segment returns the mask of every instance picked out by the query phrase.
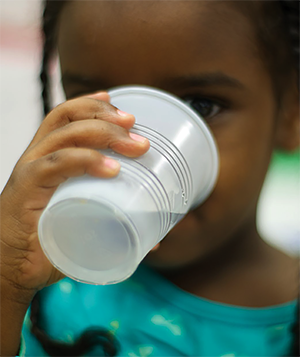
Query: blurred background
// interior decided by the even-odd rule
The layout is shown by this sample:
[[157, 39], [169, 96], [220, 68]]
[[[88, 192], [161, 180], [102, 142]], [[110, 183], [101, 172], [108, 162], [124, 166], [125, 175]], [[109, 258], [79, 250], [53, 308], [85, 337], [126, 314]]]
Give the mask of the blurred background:
[[[41, 37], [39, 28], [41, 12], [41, 0], [0, 0], [0, 82], [1, 86], [0, 105], [0, 131], [1, 135], [0, 156], [0, 187], [2, 191], [17, 161], [30, 142], [39, 125], [43, 116], [40, 95], [39, 73], [41, 54]], [[290, 154], [275, 152], [261, 196], [258, 213], [258, 229], [265, 240], [292, 255], [300, 255], [300, 164], [299, 151]], [[53, 87], [54, 103], [57, 104], [64, 100], [62, 89], [60, 85], [58, 64], [53, 71]]]

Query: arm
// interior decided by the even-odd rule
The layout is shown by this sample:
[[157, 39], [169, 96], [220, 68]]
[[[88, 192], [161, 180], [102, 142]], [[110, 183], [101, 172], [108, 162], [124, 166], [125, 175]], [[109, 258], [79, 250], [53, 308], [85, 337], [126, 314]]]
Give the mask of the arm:
[[105, 93], [100, 93], [87, 98], [80, 98], [72, 100], [60, 105], [51, 112], [44, 120], [31, 143], [16, 165], [12, 174], [1, 195], [1, 241], [0, 259], [1, 265], [1, 350], [2, 356], [15, 356], [19, 348], [22, 325], [27, 310], [36, 292], [62, 279], [64, 275], [52, 266], [44, 254], [39, 243], [37, 229], [39, 218], [60, 183], [71, 177], [80, 176], [86, 174], [97, 177], [107, 178], [116, 176], [119, 171], [118, 167], [112, 167], [106, 159], [98, 150], [110, 148], [119, 153], [132, 158], [143, 154], [149, 149], [149, 142], [142, 143], [134, 140], [130, 137], [128, 131], [134, 125], [134, 117], [130, 114], [123, 116], [118, 113], [117, 109], [108, 103], [110, 97]]
[[18, 352], [20, 344], [22, 327], [25, 315], [28, 308], [33, 297], [31, 292], [18, 290], [18, 288], [12, 286], [6, 278], [1, 277], [1, 336], [0, 334], [1, 345], [0, 356], [16, 356]]

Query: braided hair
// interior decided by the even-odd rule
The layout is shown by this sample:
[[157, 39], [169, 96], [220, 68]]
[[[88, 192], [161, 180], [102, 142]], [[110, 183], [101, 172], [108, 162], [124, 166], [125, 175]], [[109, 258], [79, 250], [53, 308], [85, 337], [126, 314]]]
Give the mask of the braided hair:
[[82, 333], [74, 343], [70, 343], [62, 342], [57, 340], [51, 339], [41, 327], [40, 324], [42, 307], [41, 294], [37, 293], [31, 305], [31, 313], [30, 317], [32, 334], [37, 338], [46, 352], [51, 356], [70, 356], [74, 357], [83, 355], [88, 351], [97, 346], [103, 347], [102, 348], [104, 356], [116, 356], [119, 348], [118, 342], [112, 333], [105, 329], [97, 326], [91, 326]]
[[280, 2], [280, 6], [284, 15], [284, 20], [288, 34], [288, 41], [289, 41], [295, 68], [296, 68], [299, 76], [299, 2], [294, 0], [285, 0]]
[[[294, 69], [296, 70], [297, 78], [298, 89], [300, 93], [300, 4], [299, 0], [280, 0], [283, 11], [285, 15], [285, 22], [289, 37], [289, 41], [291, 54], [293, 59]], [[300, 298], [299, 298], [298, 302], [297, 313], [297, 317], [296, 322], [293, 327], [293, 332], [294, 336], [292, 350], [292, 357], [296, 357], [300, 356]]]
[[40, 79], [42, 84], [42, 95], [44, 114], [46, 115], [51, 109], [51, 90], [49, 74], [49, 69], [53, 55], [55, 47], [56, 41], [56, 32], [57, 24], [61, 10], [66, 1], [52, 1], [48, 0], [43, 2], [45, 3], [42, 19], [43, 47], [42, 63], [40, 75]]
[[[258, 29], [258, 36], [261, 46], [267, 57], [268, 68], [271, 72], [272, 78], [279, 79], [273, 83], [278, 88], [282, 88], [280, 80], [288, 78], [286, 71], [290, 71], [298, 86], [299, 83], [299, 2], [296, 0], [276, 0], [274, 1], [253, 1], [253, 3], [261, 3], [260, 15], [261, 21], [260, 25], [256, 22]], [[40, 326], [41, 314], [41, 303], [42, 303], [39, 292], [32, 301], [31, 310], [31, 331], [39, 341], [47, 353], [51, 356], [79, 356], [96, 346], [102, 346], [104, 356], [113, 356], [117, 355], [119, 346], [117, 340], [106, 330], [99, 327], [87, 329], [74, 343], [70, 344], [65, 343], [51, 339]], [[42, 20], [42, 29], [44, 42], [42, 62], [40, 76], [42, 87], [42, 96], [44, 113], [46, 116], [51, 109], [51, 90], [49, 69], [54, 52], [56, 43], [56, 32], [59, 15], [66, 1], [64, 0], [55, 1], [51, 0], [44, 0], [44, 8]], [[297, 322], [293, 327], [294, 342], [292, 351], [290, 351], [290, 356], [299, 356], [299, 305], [298, 303]], [[279, 50], [283, 45], [286, 49], [286, 51]], [[274, 11], [277, 16], [277, 20], [274, 20]], [[284, 53], [284, 59], [279, 52]]]

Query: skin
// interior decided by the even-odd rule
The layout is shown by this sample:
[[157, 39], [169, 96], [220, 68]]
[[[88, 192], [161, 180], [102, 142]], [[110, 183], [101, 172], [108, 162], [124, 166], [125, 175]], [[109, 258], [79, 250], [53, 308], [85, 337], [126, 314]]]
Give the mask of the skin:
[[[97, 177], [111, 177], [118, 174], [119, 168], [94, 149], [110, 148], [126, 156], [135, 157], [144, 154], [149, 148], [149, 142], [132, 140], [128, 131], [134, 125], [134, 117], [130, 114], [122, 116], [110, 105], [107, 93], [100, 93], [87, 97], [78, 97], [119, 85], [140, 84], [161, 88], [180, 97], [195, 96], [201, 100], [209, 98], [212, 112], [205, 118], [215, 137], [220, 155], [220, 175], [214, 191], [204, 204], [188, 214], [147, 258], [146, 262], [157, 269], [175, 284], [188, 292], [214, 300], [235, 305], [259, 307], [287, 302], [297, 297], [297, 272], [295, 260], [267, 245], [259, 236], [256, 229], [256, 206], [273, 149], [278, 145], [293, 150], [298, 144], [297, 128], [299, 115], [296, 89], [291, 84], [282, 96], [283, 111], [279, 111], [272, 87], [271, 77], [260, 57], [252, 23], [238, 11], [238, 6], [224, 2], [179, 2], [157, 1], [153, 2], [78, 1], [65, 4], [59, 19], [58, 46], [64, 87], [68, 101], [57, 107], [46, 117], [29, 147], [18, 162], [1, 198], [1, 320], [6, 329], [2, 329], [1, 340], [5, 341], [2, 355], [14, 355], [17, 350], [24, 315], [35, 293], [42, 288], [64, 278], [48, 261], [41, 250], [37, 235], [38, 219], [58, 185], [69, 177], [79, 176], [86, 172]], [[200, 76], [220, 72], [234, 79], [235, 85], [226, 83], [192, 84], [178, 78]]]

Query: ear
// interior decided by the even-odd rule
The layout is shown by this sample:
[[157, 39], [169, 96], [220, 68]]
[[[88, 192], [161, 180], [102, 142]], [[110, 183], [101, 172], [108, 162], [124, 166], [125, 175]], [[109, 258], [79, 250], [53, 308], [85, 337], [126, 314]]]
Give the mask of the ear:
[[299, 92], [296, 80], [295, 83], [290, 86], [290, 90], [286, 93], [281, 105], [280, 115], [279, 116], [276, 131], [276, 144], [277, 148], [289, 151], [293, 151], [300, 146], [300, 129], [299, 106]]

